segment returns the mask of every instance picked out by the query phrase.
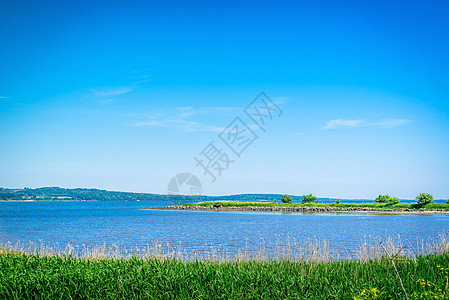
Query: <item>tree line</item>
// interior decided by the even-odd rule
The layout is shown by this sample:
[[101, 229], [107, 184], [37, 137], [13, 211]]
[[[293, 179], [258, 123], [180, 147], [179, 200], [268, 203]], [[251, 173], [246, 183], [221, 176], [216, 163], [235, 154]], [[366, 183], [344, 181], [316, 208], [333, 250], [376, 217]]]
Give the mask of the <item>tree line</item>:
[[[421, 207], [429, 204], [433, 204], [434, 200], [432, 195], [427, 193], [421, 193], [416, 196], [415, 200], [418, 201], [414, 205], [417, 207]], [[391, 197], [387, 194], [385, 195], [380, 195], [374, 199], [375, 204], [376, 203], [393, 206], [400, 203], [399, 199], [395, 197]], [[318, 203], [319, 199], [311, 194], [306, 195], [302, 195], [300, 201], [301, 204]], [[281, 198], [281, 202], [288, 204], [294, 203], [292, 199], [289, 195], [285, 194]], [[336, 204], [340, 204], [340, 200], [336, 199]], [[449, 206], [449, 198], [446, 202]], [[276, 200], [273, 201], [276, 202]]]

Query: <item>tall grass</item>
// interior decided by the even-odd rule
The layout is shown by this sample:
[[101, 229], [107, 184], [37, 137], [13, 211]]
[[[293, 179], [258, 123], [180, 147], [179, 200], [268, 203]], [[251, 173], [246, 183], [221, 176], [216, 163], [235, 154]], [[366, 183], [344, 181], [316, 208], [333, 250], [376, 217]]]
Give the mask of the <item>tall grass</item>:
[[115, 244], [109, 245], [105, 244], [92, 246], [67, 244], [63, 248], [58, 244], [45, 243], [42, 241], [25, 243], [21, 242], [0, 244], [1, 251], [8, 251], [14, 253], [24, 253], [29, 255], [66, 257], [67, 255], [79, 258], [115, 258], [115, 259], [136, 257], [144, 259], [166, 259], [186, 261], [214, 261], [221, 262], [244, 261], [290, 261], [297, 262], [304, 261], [323, 262], [341, 260], [350, 260], [365, 261], [382, 259], [385, 255], [384, 246], [390, 254], [410, 258], [432, 254], [440, 255], [449, 252], [449, 232], [443, 232], [432, 238], [413, 241], [407, 240], [402, 240], [400, 236], [389, 236], [383, 239], [366, 237], [355, 250], [342, 253], [336, 253], [326, 240], [322, 240], [315, 238], [308, 238], [301, 241], [287, 237], [277, 236], [275, 240], [270, 242], [260, 237], [258, 245], [254, 247], [246, 246], [237, 250], [231, 250], [224, 247], [217, 247], [210, 245], [201, 251], [184, 249], [181, 244], [174, 245], [158, 243], [154, 243], [131, 247], [119, 246]]
[[[352, 260], [339, 260], [330, 255], [329, 246], [325, 241], [311, 239], [300, 242], [279, 238], [271, 246], [262, 239], [257, 249], [244, 248], [232, 255], [227, 250], [210, 247], [210, 251], [187, 253], [179, 246], [155, 244], [127, 249], [122, 247], [102, 245], [93, 247], [69, 245], [62, 247], [41, 242], [24, 245], [20, 243], [8, 243], [0, 246], [0, 299], [260, 299], [350, 299], [365, 289], [380, 289], [386, 299], [401, 299], [405, 297], [404, 290], [413, 298], [426, 291], [426, 287], [418, 283], [417, 279], [424, 279], [443, 288], [446, 278], [440, 274], [438, 266], [449, 266], [449, 244], [447, 234], [443, 233], [433, 240], [412, 242], [401, 241], [399, 237], [383, 239], [381, 248], [378, 240], [366, 239], [355, 253]], [[394, 259], [395, 264], [393, 268], [386, 252]], [[401, 278], [403, 286], [399, 283], [397, 275]]]
[[[403, 299], [404, 294], [389, 260], [385, 258], [363, 262], [358, 260], [340, 261], [309, 262], [284, 260], [260, 261], [253, 260], [220, 262], [210, 261], [146, 258], [133, 257], [128, 259], [87, 257], [77, 258], [71, 255], [44, 255], [20, 253], [3, 250], [0, 256], [0, 299], [351, 299], [364, 289], [376, 287], [385, 293], [385, 299]], [[421, 292], [426, 289], [415, 282], [421, 277], [443, 287], [446, 279], [438, 273], [438, 265], [449, 266], [449, 253], [440, 255], [419, 256], [412, 259], [397, 259], [396, 266], [403, 281], [404, 287], [411, 296], [415, 292]]]

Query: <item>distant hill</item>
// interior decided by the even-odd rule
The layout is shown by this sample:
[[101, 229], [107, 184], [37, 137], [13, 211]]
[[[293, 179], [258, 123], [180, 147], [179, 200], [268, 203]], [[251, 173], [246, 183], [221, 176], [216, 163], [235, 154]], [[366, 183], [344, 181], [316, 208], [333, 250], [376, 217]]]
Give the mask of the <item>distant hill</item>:
[[[14, 189], [0, 188], [0, 200], [84, 200], [107, 201], [135, 201], [168, 200], [171, 196], [163, 194], [136, 193], [128, 192], [120, 192], [95, 189], [87, 189], [83, 188], [69, 189], [57, 187], [44, 187], [33, 189], [29, 188], [19, 189]], [[275, 200], [280, 201], [282, 194], [237, 194], [239, 195], [215, 196], [201, 196], [201, 201], [221, 201], [232, 200], [245, 202], [252, 201], [263, 201], [272, 202]], [[301, 196], [291, 196], [294, 202], [301, 202]], [[184, 200], [188, 200], [190, 196], [177, 196]]]
[[34, 189], [27, 188], [21, 189], [10, 189], [0, 188], [0, 200], [86, 200], [109, 201], [125, 201], [148, 200], [162, 200], [166, 199], [166, 195], [151, 194], [141, 193], [119, 192], [96, 189], [83, 189], [85, 188], [68, 189], [57, 187], [43, 187]]
[[[272, 202], [276, 199], [279, 203], [282, 196], [281, 194], [243, 194], [220, 196], [199, 196], [193, 197], [181, 195], [177, 196], [162, 194], [123, 192], [111, 191], [97, 189], [89, 189], [83, 188], [69, 189], [57, 187], [44, 187], [34, 189], [30, 188], [16, 189], [0, 188], [0, 201], [29, 200], [80, 200], [103, 201], [160, 201], [171, 200], [188, 201], [192, 201], [196, 202], [201, 201], [234, 201], [249, 202], [253, 201]], [[375, 199], [341, 199], [339, 200], [349, 203], [366, 203], [373, 202]], [[319, 198], [319, 203], [328, 203], [333, 202], [338, 198]], [[299, 203], [301, 200], [301, 196], [290, 195], [294, 203]], [[402, 203], [411, 203], [417, 201], [413, 199], [400, 199]], [[435, 199], [435, 203], [445, 203], [447, 200]]]

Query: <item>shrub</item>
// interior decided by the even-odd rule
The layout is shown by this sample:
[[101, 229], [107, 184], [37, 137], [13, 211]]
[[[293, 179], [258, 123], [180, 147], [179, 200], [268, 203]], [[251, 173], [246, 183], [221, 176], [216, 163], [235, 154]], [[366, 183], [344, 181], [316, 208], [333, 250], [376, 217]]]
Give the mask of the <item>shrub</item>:
[[400, 202], [398, 198], [394, 197], [389, 199], [391, 200], [387, 203], [390, 205], [395, 205], [399, 203]]
[[418, 204], [422, 206], [428, 204], [434, 203], [432, 195], [427, 193], [420, 193], [416, 198]]
[[336, 204], [340, 204], [340, 200], [338, 198], [336, 201]]
[[293, 203], [292, 198], [289, 196], [285, 194], [283, 194], [281, 199], [282, 203]]
[[398, 204], [400, 202], [398, 198], [392, 197], [391, 198], [388, 194], [386, 195], [380, 195], [375, 199], [375, 203], [379, 203], [383, 204], [392, 205]]
[[317, 197], [316, 197], [311, 194], [307, 194], [309, 195], [302, 195], [302, 199], [301, 202], [302, 204], [311, 203], [318, 203], [318, 201]]

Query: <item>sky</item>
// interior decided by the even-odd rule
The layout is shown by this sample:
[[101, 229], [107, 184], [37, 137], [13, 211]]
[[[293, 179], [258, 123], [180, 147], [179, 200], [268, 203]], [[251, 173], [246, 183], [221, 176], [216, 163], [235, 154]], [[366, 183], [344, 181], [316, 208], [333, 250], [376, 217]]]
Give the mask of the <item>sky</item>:
[[[141, 1], [4, 1], [0, 5], [0, 186], [7, 188], [58, 186], [68, 188], [96, 188], [119, 191], [166, 193], [171, 178], [183, 172], [196, 176], [201, 183], [202, 193], [208, 195], [251, 193], [313, 194], [322, 197], [374, 199], [379, 193], [412, 200], [420, 192], [431, 193], [436, 198], [449, 198], [449, 91], [449, 32], [448, 3], [444, 1], [219, 1]], [[244, 112], [259, 107], [264, 124]]]

